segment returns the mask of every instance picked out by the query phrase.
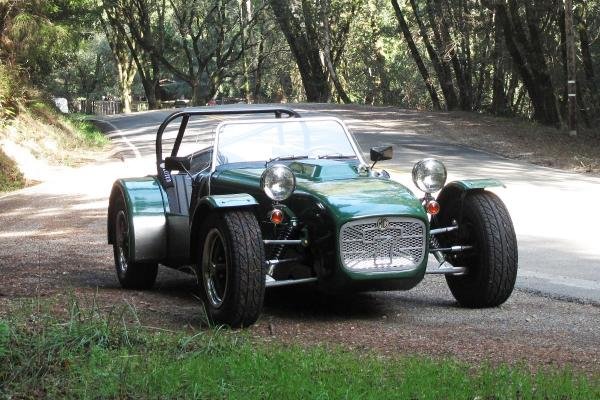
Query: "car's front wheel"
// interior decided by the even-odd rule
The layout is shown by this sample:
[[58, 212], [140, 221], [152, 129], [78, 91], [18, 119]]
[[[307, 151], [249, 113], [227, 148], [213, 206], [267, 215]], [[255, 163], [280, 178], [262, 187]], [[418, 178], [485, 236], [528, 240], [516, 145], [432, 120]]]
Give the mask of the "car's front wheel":
[[265, 273], [264, 266], [265, 258], [261, 232], [257, 220], [251, 212], [240, 210], [212, 213], [203, 224], [200, 233], [200, 249], [197, 270], [202, 296], [210, 322], [216, 324], [224, 324], [234, 328], [251, 325], [258, 319], [263, 305], [265, 289]]
[[128, 212], [123, 198], [120, 195], [116, 200], [115, 206], [113, 227], [114, 231], [113, 236], [113, 251], [116, 271], [118, 279], [122, 287], [128, 289], [149, 289], [154, 285], [157, 275], [158, 263], [143, 263], [132, 261], [130, 255], [130, 236], [131, 230], [129, 224]]
[[440, 236], [439, 240], [442, 247], [447, 247], [460, 245], [473, 247], [471, 249], [453, 256], [449, 260], [455, 267], [467, 267], [467, 273], [461, 276], [447, 275], [446, 280], [453, 295], [462, 306], [476, 308], [498, 306], [506, 301], [513, 291], [517, 275], [518, 261], [517, 241], [511, 218], [503, 202], [495, 194], [485, 191], [468, 193], [463, 201], [461, 211], [459, 198], [448, 204], [441, 204], [442, 212], [434, 221], [433, 228], [449, 226], [455, 219], [459, 224], [459, 231]]

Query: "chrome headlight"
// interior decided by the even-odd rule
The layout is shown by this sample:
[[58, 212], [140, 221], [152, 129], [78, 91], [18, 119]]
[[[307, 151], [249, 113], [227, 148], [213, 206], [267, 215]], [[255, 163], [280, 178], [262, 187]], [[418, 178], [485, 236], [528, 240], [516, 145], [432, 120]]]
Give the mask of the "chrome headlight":
[[413, 183], [421, 190], [430, 194], [441, 190], [444, 186], [447, 176], [447, 172], [443, 163], [434, 159], [425, 159], [416, 163], [412, 172]]
[[261, 187], [269, 198], [275, 201], [280, 201], [288, 199], [295, 189], [296, 185], [296, 181], [294, 173], [286, 166], [281, 164], [277, 164], [267, 168], [263, 173], [261, 177]]

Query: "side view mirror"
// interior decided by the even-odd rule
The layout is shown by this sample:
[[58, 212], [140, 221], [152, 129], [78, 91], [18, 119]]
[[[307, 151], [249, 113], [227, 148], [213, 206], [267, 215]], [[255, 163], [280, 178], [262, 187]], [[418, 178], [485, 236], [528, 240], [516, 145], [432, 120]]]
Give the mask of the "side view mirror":
[[165, 160], [165, 169], [169, 171], [177, 170], [178, 171], [183, 171], [188, 172], [191, 168], [191, 162], [190, 158], [186, 157], [166, 157]]
[[393, 158], [393, 146], [379, 146], [377, 147], [372, 147], [370, 150], [370, 158], [373, 162], [372, 169], [377, 162], [382, 161], [389, 160]]

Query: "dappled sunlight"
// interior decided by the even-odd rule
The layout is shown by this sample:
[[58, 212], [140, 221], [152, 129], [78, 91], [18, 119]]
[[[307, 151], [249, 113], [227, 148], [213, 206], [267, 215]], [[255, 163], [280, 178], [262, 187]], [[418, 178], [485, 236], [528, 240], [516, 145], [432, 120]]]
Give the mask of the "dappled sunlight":
[[104, 199], [106, 200], [95, 201], [85, 202], [87, 203], [76, 204], [69, 207], [70, 209], [75, 210], [95, 210], [99, 209], [106, 210], [108, 207], [108, 199]]
[[65, 235], [71, 234], [75, 231], [71, 229], [61, 229], [57, 230], [49, 231], [45, 232], [41, 232], [36, 230], [24, 231], [18, 231], [0, 232], [0, 239], [9, 239], [27, 237], [43, 237]]

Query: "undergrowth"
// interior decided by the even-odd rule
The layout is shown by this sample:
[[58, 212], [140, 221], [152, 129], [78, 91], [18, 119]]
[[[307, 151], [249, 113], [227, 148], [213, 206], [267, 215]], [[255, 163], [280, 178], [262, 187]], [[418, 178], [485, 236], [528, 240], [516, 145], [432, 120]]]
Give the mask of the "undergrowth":
[[25, 180], [22, 174], [19, 170], [15, 164], [13, 160], [6, 156], [6, 154], [0, 148], [0, 193], [3, 192], [14, 190], [21, 188], [25, 185]]
[[84, 308], [73, 301], [65, 318], [52, 317], [51, 304], [35, 302], [22, 304], [0, 323], [0, 397], [13, 398], [45, 397], [52, 398], [199, 398], [282, 399], [327, 398], [494, 399], [585, 399], [598, 398], [600, 392], [599, 379], [564, 370], [552, 369], [533, 373], [524, 367], [479, 365], [471, 366], [451, 359], [435, 360], [423, 357], [388, 357], [360, 354], [338, 348], [319, 346], [310, 348], [269, 343], [253, 339], [245, 332], [213, 328], [192, 333], [169, 331], [143, 327], [138, 321], [132, 307], [115, 308], [103, 313], [95, 306]]
[[[52, 100], [44, 93], [29, 87], [17, 71], [0, 64], [0, 140], [5, 140], [17, 145], [21, 152], [46, 161], [50, 164], [63, 165], [74, 165], [85, 159], [84, 153], [100, 149], [108, 144], [108, 140], [95, 125], [80, 115], [62, 114], [55, 106]], [[15, 162], [0, 149], [0, 192], [22, 188], [26, 183]]]

